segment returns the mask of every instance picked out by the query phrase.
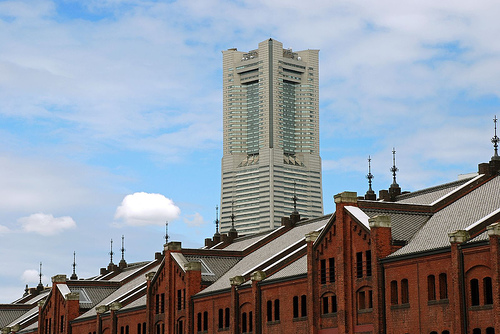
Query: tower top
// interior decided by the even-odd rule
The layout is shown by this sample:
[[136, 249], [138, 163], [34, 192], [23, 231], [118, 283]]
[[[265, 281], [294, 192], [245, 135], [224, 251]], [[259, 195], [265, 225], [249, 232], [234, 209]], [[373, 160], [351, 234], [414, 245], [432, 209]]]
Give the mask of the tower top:
[[374, 191], [372, 189], [372, 180], [374, 177], [374, 176], [371, 172], [371, 158], [369, 155], [368, 160], [368, 164], [369, 170], [367, 175], [366, 176], [367, 180], [368, 179], [369, 188], [366, 193], [365, 195], [365, 199], [368, 200], [376, 200], [376, 196]]
[[393, 178], [393, 182], [391, 185], [391, 187], [399, 187], [396, 180], [396, 174], [399, 170], [396, 166], [396, 157], [395, 159], [396, 153], [395, 149], [394, 147], [392, 151], [393, 159], [393, 165], [390, 170], [392, 172]]
[[497, 135], [497, 120], [496, 114], [493, 120], [494, 122], [494, 135], [491, 140], [491, 141], [494, 145], [494, 154], [491, 159], [492, 160], [500, 160], [500, 156], [498, 154], [498, 144], [500, 141], [499, 137]]
[[78, 276], [76, 274], [76, 253], [74, 250], [73, 256], [73, 260], [72, 269], [73, 267], [72, 275], [70, 277], [71, 280], [77, 280], [78, 278]]

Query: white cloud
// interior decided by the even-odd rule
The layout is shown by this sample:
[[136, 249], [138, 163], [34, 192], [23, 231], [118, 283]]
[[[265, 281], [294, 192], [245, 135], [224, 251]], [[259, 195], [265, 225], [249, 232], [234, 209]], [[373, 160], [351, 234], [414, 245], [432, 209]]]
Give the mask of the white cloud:
[[123, 221], [128, 225], [138, 226], [149, 225], [163, 225], [167, 221], [171, 221], [177, 219], [181, 212], [180, 208], [176, 206], [172, 200], [160, 194], [152, 193], [138, 192], [133, 194], [125, 196], [120, 206], [116, 209], [115, 218]]
[[0, 225], [0, 235], [3, 234], [9, 233], [10, 231], [11, 230], [7, 227], [3, 225]]
[[[39, 272], [36, 270], [32, 269], [28, 269], [24, 271], [21, 276], [22, 281], [26, 283], [38, 283], [39, 281]], [[42, 278], [43, 280], [43, 276], [42, 274]]]
[[204, 224], [205, 224], [205, 222], [202, 216], [202, 215], [197, 212], [194, 214], [190, 215], [186, 215], [183, 219], [184, 223], [189, 226], [194, 227], [198, 227]]
[[49, 236], [58, 234], [62, 232], [67, 229], [71, 229], [76, 228], [76, 223], [72, 218], [68, 216], [59, 217], [55, 217], [51, 214], [38, 213], [25, 217], [19, 218], [18, 221], [22, 226], [22, 229], [27, 232], [34, 232], [44, 236]]

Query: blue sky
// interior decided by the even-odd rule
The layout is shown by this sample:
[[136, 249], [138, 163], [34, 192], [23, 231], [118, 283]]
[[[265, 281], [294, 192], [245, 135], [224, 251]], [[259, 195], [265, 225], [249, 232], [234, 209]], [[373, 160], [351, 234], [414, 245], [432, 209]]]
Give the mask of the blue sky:
[[165, 219], [169, 220], [170, 239], [180, 241], [187, 247], [199, 247], [214, 231], [215, 206], [220, 198], [220, 160], [222, 156], [222, 116], [221, 51], [233, 47], [246, 51], [256, 48], [259, 42], [271, 37], [296, 50], [320, 49], [320, 141], [323, 164], [323, 189], [325, 213], [334, 211], [332, 196], [344, 190], [366, 192], [367, 156], [372, 155], [373, 189], [386, 189], [391, 183], [392, 146], [397, 150], [398, 184], [410, 191], [457, 179], [457, 174], [475, 172], [478, 163], [488, 161], [493, 153], [490, 140], [493, 135], [493, 116], [500, 113], [500, 46], [496, 41], [500, 32], [499, 1], [374, 1], [234, 1], [212, 0], [167, 1], [108, 0], [17, 0], [0, 2], [0, 256], [0, 302], [11, 302], [23, 293], [24, 285], [36, 286], [38, 263], [42, 260], [45, 285], [54, 274], [70, 274], [74, 250], [77, 255], [77, 272], [82, 278], [94, 275], [109, 262], [109, 239], [114, 239], [114, 252], [118, 251], [121, 235], [125, 235], [126, 260], [130, 262], [152, 259], [155, 252], [162, 250]]

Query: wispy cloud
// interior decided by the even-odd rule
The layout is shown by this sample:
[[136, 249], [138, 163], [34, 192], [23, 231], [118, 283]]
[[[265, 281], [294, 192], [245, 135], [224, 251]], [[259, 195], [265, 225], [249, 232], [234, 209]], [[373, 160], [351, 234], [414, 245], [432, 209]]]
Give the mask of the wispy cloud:
[[32, 232], [37, 233], [44, 236], [50, 236], [58, 234], [68, 229], [72, 229], [76, 228], [76, 222], [72, 218], [68, 216], [59, 217], [55, 217], [51, 214], [38, 213], [25, 217], [19, 218], [18, 221], [21, 225], [22, 229], [26, 232]]

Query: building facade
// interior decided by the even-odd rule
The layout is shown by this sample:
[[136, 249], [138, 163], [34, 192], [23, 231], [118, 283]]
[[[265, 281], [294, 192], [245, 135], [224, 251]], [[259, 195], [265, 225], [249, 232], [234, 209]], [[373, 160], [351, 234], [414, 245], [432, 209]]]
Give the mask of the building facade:
[[317, 217], [323, 214], [321, 174], [321, 160], [319, 154], [319, 69], [318, 50], [295, 51], [284, 49], [282, 43], [271, 39], [259, 43], [259, 48], [245, 53], [232, 48], [223, 52], [223, 150], [221, 184], [221, 232], [228, 232], [233, 224], [240, 234], [254, 233], [278, 227], [282, 216], [289, 214], [294, 208], [293, 196], [297, 198], [296, 205], [304, 218]]
[[260, 334], [291, 333], [336, 334], [343, 333], [386, 334], [416, 333], [441, 334], [459, 333], [486, 334], [499, 333], [500, 322], [500, 160], [493, 160], [479, 165], [478, 174], [452, 182], [410, 193], [401, 194], [390, 200], [370, 200], [351, 192], [344, 192], [334, 196], [336, 207], [335, 214], [304, 220], [296, 213], [282, 218], [280, 227], [266, 232], [244, 236], [216, 233], [202, 249], [186, 249], [178, 242], [168, 242], [152, 261], [116, 266], [112, 262], [95, 277], [78, 280], [75, 273], [70, 280], [64, 275], [54, 275], [52, 287], [28, 289], [23, 297], [10, 304], [0, 305], [0, 326], [3, 334], [17, 333], [60, 334], [227, 334], [247, 333]]

